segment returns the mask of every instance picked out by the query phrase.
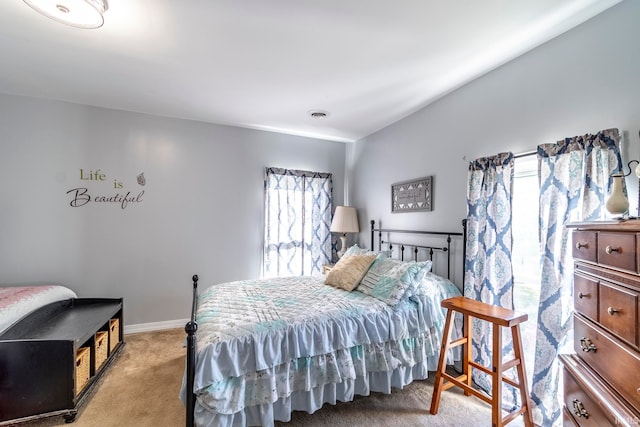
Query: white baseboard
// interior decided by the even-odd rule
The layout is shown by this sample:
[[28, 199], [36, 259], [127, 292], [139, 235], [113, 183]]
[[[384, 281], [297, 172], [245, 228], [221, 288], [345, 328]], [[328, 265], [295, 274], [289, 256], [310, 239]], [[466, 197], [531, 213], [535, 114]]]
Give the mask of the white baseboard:
[[178, 319], [176, 320], [148, 323], [129, 325], [125, 325], [124, 330], [124, 334], [129, 334], [147, 332], [157, 331], [171, 329], [179, 328], [183, 328], [190, 319]]

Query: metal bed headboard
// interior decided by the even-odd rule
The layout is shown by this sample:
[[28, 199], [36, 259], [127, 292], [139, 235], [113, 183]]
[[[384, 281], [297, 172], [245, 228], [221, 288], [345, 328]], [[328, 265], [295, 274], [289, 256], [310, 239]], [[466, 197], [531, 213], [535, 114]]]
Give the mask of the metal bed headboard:
[[[451, 271], [451, 247], [452, 237], [457, 236], [461, 236], [463, 241], [463, 278], [464, 276], [464, 261], [466, 258], [466, 219], [462, 219], [463, 232], [457, 232], [430, 231], [416, 230], [394, 229], [375, 228], [375, 220], [370, 220], [371, 228], [371, 249], [375, 251], [375, 236], [377, 231], [378, 239], [377, 250], [382, 251], [383, 244], [387, 244], [391, 252], [395, 246], [399, 246], [400, 254], [400, 259], [404, 261], [404, 255], [406, 247], [413, 247], [413, 259], [417, 261], [419, 249], [428, 250], [429, 259], [433, 261], [433, 254], [437, 251], [445, 253], [447, 257], [447, 278], [450, 279]], [[383, 233], [396, 234], [408, 234], [434, 236], [445, 236], [446, 246], [438, 246], [420, 245], [412, 243], [406, 243], [391, 241], [383, 241]]]

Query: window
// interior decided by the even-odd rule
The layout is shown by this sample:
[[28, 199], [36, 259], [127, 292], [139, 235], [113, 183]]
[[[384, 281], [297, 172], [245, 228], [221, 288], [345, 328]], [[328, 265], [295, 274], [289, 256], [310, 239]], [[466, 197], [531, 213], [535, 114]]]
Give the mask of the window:
[[273, 168], [265, 168], [265, 215], [263, 277], [273, 277], [297, 275], [309, 275], [321, 273], [323, 264], [329, 263], [331, 258], [331, 238], [330, 229], [332, 210], [332, 174], [324, 173]]
[[513, 238], [512, 261], [514, 280], [513, 296], [514, 300], [514, 310], [528, 314], [528, 321], [522, 324], [522, 341], [529, 386], [531, 385], [534, 365], [538, 309], [540, 293], [541, 273], [541, 257], [538, 232], [539, 212], [539, 192], [537, 156], [532, 155], [524, 157], [515, 158], [512, 203], [512, 234]]

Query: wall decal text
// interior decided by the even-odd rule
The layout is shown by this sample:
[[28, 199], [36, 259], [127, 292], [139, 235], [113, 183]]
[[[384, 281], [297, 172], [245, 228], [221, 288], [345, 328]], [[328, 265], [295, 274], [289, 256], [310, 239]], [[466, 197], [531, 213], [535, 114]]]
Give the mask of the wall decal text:
[[[141, 203], [143, 201], [144, 189], [138, 192], [125, 190], [123, 182], [114, 178], [112, 181], [113, 189], [122, 191], [108, 194], [92, 192], [91, 193], [87, 185], [90, 183], [108, 183], [108, 174], [100, 169], [92, 170], [87, 170], [81, 168], [79, 172], [79, 179], [84, 182], [85, 186], [68, 190], [66, 194], [70, 195], [71, 199], [69, 203], [71, 207], [79, 207], [84, 206], [90, 203], [111, 204], [118, 204], [123, 210], [131, 204]], [[143, 172], [136, 177], [137, 183], [143, 187], [146, 183]]]

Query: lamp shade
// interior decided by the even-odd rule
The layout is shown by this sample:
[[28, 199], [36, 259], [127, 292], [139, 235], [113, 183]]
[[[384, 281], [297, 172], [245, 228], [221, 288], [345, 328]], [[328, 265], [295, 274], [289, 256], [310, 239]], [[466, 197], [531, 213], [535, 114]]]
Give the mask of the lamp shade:
[[25, 3], [40, 13], [48, 17], [61, 23], [75, 27], [88, 29], [99, 28], [104, 24], [103, 14], [108, 8], [108, 4], [107, 0], [24, 0]]
[[331, 224], [330, 231], [336, 233], [355, 233], [359, 232], [359, 226], [355, 207], [345, 206], [338, 206], [335, 211], [333, 219]]

